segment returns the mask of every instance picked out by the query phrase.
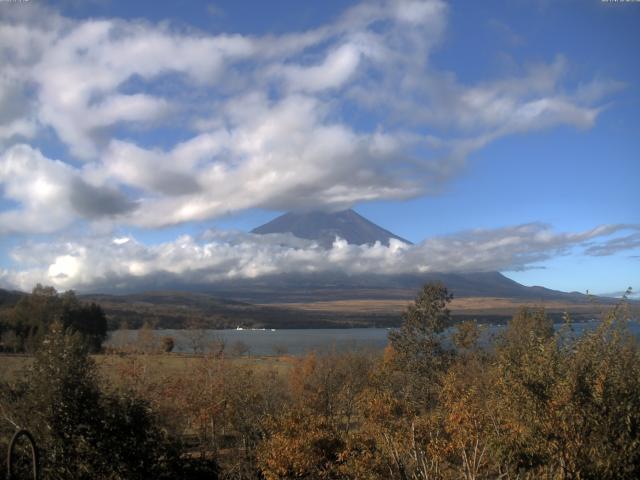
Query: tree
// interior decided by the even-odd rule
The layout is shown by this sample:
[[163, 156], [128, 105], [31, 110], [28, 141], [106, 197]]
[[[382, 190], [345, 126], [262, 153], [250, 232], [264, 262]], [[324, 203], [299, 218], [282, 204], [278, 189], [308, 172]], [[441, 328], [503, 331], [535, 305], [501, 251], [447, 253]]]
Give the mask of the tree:
[[271, 417], [267, 423], [268, 438], [259, 445], [257, 458], [263, 475], [268, 479], [287, 478], [322, 478], [331, 479], [360, 478], [349, 475], [354, 470], [345, 464], [346, 456], [350, 458], [352, 468], [362, 460], [357, 451], [364, 447], [351, 433], [357, 414], [357, 400], [368, 378], [371, 361], [366, 355], [357, 353], [317, 355], [312, 353], [296, 362], [289, 376], [290, 403], [288, 408]]
[[637, 339], [626, 330], [625, 322], [614, 308], [595, 330], [576, 337], [570, 336], [570, 325], [553, 336], [542, 311], [534, 314], [520, 312], [511, 323], [499, 348], [495, 364], [495, 399], [492, 403], [499, 419], [498, 431], [503, 432], [496, 448], [516, 469], [523, 468], [537, 475], [546, 475], [561, 478], [637, 478], [640, 474], [640, 351]]
[[70, 290], [60, 296], [61, 306], [60, 320], [65, 328], [80, 333], [88, 347], [94, 353], [100, 351], [102, 344], [106, 339], [107, 335], [107, 321], [105, 313], [100, 306], [93, 302], [86, 304], [81, 303], [77, 298], [74, 292]]
[[438, 387], [439, 378], [446, 367], [448, 360], [448, 355], [442, 347], [439, 336], [451, 322], [450, 312], [446, 307], [453, 297], [441, 282], [426, 284], [418, 294], [413, 304], [408, 307], [403, 316], [403, 323], [399, 330], [389, 332], [389, 342], [393, 352], [393, 356], [396, 366], [407, 375], [408, 394], [417, 408], [424, 408], [433, 405]]
[[[480, 352], [464, 352], [448, 370], [444, 378], [439, 400], [442, 418], [444, 447], [442, 451], [446, 453], [445, 459], [450, 467], [460, 472], [462, 477], [466, 480], [497, 477], [500, 472], [499, 456], [492, 449], [495, 435], [493, 407], [489, 404], [493, 387], [493, 379], [489, 372], [489, 364]], [[468, 336], [464, 335], [463, 340], [469, 340]]]
[[452, 338], [454, 344], [459, 351], [464, 352], [468, 352], [477, 348], [481, 332], [475, 320], [471, 321], [463, 321], [457, 325]]
[[15, 350], [35, 352], [50, 326], [55, 321], [61, 322], [63, 328], [78, 332], [91, 351], [96, 352], [100, 350], [101, 346], [107, 335], [107, 324], [106, 317], [100, 306], [94, 303], [86, 304], [80, 302], [73, 291], [68, 291], [60, 295], [53, 287], [37, 284], [30, 295], [22, 297], [15, 307], [6, 314], [6, 328], [13, 332], [12, 341]]
[[187, 326], [188, 327], [184, 334], [189, 344], [194, 355], [203, 355], [207, 346], [208, 332], [204, 327], [204, 324], [200, 321], [190, 321]]
[[154, 417], [145, 401], [127, 394], [107, 394], [101, 391], [96, 365], [88, 355], [88, 349], [79, 333], [66, 330], [57, 321], [43, 340], [32, 365], [25, 374], [25, 379], [7, 393], [10, 401], [2, 401], [3, 410], [14, 425], [28, 429], [34, 434], [43, 453], [43, 466], [47, 478], [83, 480], [99, 478], [120, 479], [134, 479], [159, 478], [168, 467], [167, 462], [173, 457], [164, 435], [157, 427]]
[[153, 353], [158, 351], [159, 345], [157, 336], [154, 331], [153, 325], [146, 321], [141, 328], [137, 332], [137, 337], [135, 342], [135, 346], [136, 350], [140, 353]]
[[499, 346], [504, 353], [508, 351], [514, 354], [520, 354], [522, 349], [527, 349], [532, 345], [552, 338], [555, 333], [552, 320], [546, 314], [544, 308], [534, 309], [523, 307], [513, 316], [499, 342]]
[[161, 342], [162, 344], [162, 349], [165, 353], [169, 353], [173, 350], [175, 345], [175, 341], [173, 337], [163, 337]]
[[235, 356], [240, 357], [250, 352], [250, 346], [241, 340], [236, 340], [238, 341], [233, 342], [230, 347], [230, 351], [231, 355]]
[[38, 284], [33, 289], [31, 294], [22, 297], [8, 315], [7, 321], [9, 328], [15, 332], [15, 349], [19, 351], [35, 351], [51, 323], [60, 313], [60, 304], [56, 290], [52, 287], [46, 287]]

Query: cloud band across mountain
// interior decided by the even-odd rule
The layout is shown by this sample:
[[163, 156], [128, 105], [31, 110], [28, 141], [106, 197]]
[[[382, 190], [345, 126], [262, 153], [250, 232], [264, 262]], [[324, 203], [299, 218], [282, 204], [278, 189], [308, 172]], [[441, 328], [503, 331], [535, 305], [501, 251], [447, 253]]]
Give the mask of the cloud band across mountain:
[[580, 233], [555, 233], [549, 226], [541, 224], [526, 224], [507, 228], [469, 231], [454, 235], [432, 238], [412, 246], [391, 238], [389, 245], [352, 245], [338, 238], [328, 250], [312, 241], [300, 239], [288, 234], [259, 235], [213, 231], [208, 231], [198, 237], [183, 236], [174, 241], [151, 246], [144, 245], [131, 237], [96, 237], [50, 243], [30, 243], [15, 249], [11, 255], [23, 269], [0, 271], [0, 287], [29, 289], [37, 282], [52, 284], [61, 289], [73, 288], [83, 291], [109, 291], [202, 285], [279, 275], [332, 272], [340, 272], [350, 275], [443, 272], [505, 271], [539, 268], [541, 262], [556, 256], [568, 254], [575, 249], [584, 250], [586, 254], [604, 255], [608, 246], [617, 252], [625, 242], [620, 235], [638, 233], [639, 225], [605, 225]]

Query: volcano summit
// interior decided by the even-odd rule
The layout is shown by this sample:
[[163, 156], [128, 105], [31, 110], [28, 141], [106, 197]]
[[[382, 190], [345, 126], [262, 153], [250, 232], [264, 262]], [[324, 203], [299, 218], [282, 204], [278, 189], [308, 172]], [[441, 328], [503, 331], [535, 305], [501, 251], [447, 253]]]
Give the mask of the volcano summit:
[[388, 246], [391, 239], [395, 239], [405, 243], [412, 244], [407, 240], [398, 236], [368, 220], [351, 209], [335, 212], [314, 211], [303, 213], [290, 212], [280, 216], [269, 222], [252, 230], [251, 233], [258, 234], [290, 233], [299, 238], [317, 241], [321, 245], [326, 248], [330, 248], [337, 237], [344, 239], [351, 244], [362, 245], [367, 244], [372, 245], [378, 242]]

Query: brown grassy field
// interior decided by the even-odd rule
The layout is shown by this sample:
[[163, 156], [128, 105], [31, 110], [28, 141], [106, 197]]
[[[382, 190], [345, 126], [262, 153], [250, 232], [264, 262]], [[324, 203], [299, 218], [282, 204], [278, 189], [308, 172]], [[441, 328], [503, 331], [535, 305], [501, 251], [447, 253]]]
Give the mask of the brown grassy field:
[[[107, 355], [93, 355], [103, 377], [110, 382], [117, 383], [120, 371], [133, 360], [137, 360], [143, 364], [149, 375], [166, 377], [177, 376], [187, 376], [203, 360], [202, 356], [176, 354], [138, 354], [124, 355], [111, 354]], [[285, 355], [281, 356], [250, 356], [228, 359], [235, 365], [248, 365], [257, 369], [274, 369], [280, 373], [286, 372], [291, 366], [293, 361], [291, 357]], [[20, 376], [20, 371], [27, 367], [33, 360], [33, 356], [25, 355], [0, 354], [0, 381], [14, 381]]]
[[[583, 304], [564, 302], [555, 300], [535, 301], [528, 299], [514, 299], [491, 297], [468, 297], [464, 298], [455, 298], [448, 307], [455, 314], [498, 314], [511, 315], [524, 306], [543, 307], [550, 313], [558, 312], [587, 313], [599, 313], [611, 306], [601, 306], [589, 303]], [[322, 312], [351, 313], [361, 312], [387, 314], [399, 314], [412, 302], [408, 300], [387, 299], [375, 300], [354, 299], [349, 300], [324, 301], [301, 303], [290, 303], [270, 304], [271, 307], [276, 307], [296, 310]]]

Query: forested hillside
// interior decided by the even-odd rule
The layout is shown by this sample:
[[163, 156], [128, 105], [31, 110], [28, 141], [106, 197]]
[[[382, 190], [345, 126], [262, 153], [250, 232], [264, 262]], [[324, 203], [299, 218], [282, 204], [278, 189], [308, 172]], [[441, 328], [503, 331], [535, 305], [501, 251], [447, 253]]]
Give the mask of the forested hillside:
[[64, 330], [78, 334], [93, 353], [99, 351], [107, 333], [107, 319], [101, 307], [95, 303], [86, 303], [79, 300], [73, 291], [68, 291], [60, 295], [53, 287], [44, 287], [38, 284], [29, 295], [9, 294], [9, 301], [0, 312], [0, 351], [23, 352], [34, 352], [38, 350], [45, 336], [54, 323], [58, 322]]

